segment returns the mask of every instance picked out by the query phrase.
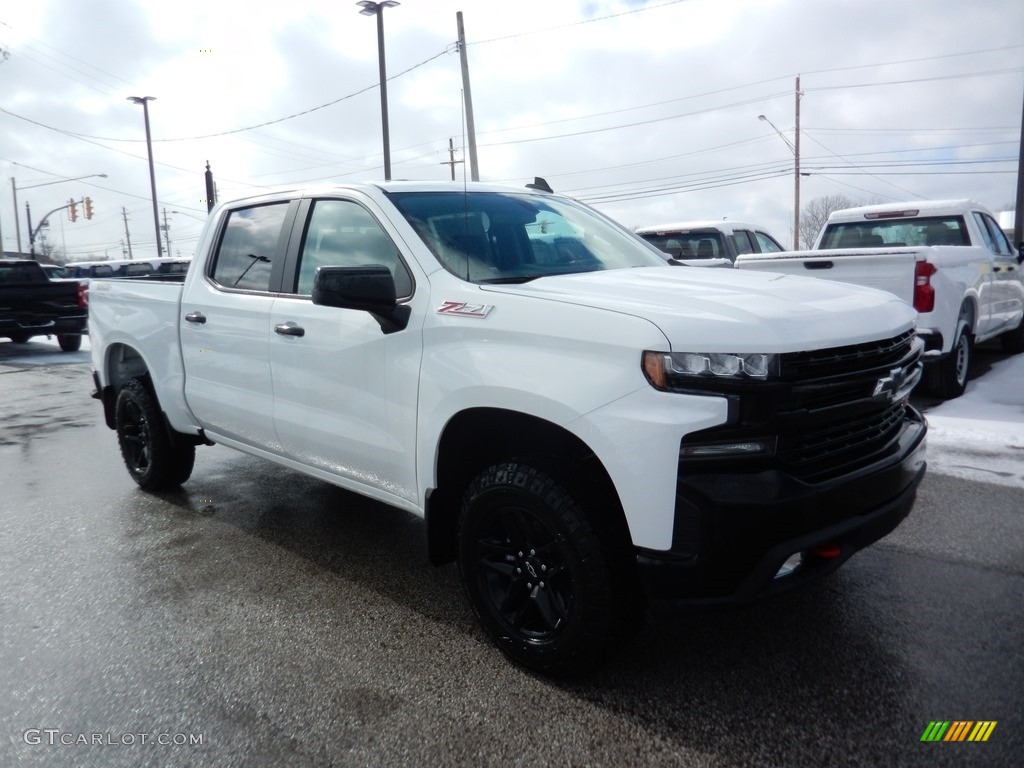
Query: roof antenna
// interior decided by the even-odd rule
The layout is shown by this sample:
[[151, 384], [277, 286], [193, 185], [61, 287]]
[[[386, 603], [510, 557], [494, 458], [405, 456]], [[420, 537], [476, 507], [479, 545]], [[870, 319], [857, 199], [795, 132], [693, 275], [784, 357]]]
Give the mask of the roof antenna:
[[553, 190], [545, 179], [541, 177], [535, 177], [533, 182], [525, 185], [527, 189], [532, 189], [549, 193], [553, 193]]

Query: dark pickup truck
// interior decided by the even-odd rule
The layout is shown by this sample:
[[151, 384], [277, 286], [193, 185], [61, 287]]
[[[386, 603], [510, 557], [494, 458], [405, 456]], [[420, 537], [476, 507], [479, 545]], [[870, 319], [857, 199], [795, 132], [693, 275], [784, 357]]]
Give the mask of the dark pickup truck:
[[55, 335], [62, 351], [75, 351], [80, 348], [82, 335], [87, 334], [87, 287], [75, 280], [50, 280], [39, 263], [31, 260], [0, 260], [0, 338], [6, 337], [17, 343], [24, 343], [34, 336]]

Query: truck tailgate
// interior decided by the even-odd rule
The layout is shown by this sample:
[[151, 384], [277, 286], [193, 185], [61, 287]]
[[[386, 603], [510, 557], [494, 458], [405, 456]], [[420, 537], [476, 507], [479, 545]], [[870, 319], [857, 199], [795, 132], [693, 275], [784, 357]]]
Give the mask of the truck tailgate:
[[909, 304], [913, 303], [915, 272], [915, 263], [920, 257], [918, 248], [873, 249], [842, 249], [819, 251], [800, 251], [777, 254], [746, 254], [737, 258], [735, 268], [819, 278], [876, 288], [890, 292]]

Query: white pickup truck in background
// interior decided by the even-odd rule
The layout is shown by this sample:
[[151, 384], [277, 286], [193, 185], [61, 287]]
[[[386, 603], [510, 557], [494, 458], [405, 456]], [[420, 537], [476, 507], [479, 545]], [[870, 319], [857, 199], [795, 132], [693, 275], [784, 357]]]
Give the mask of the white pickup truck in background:
[[579, 673], [601, 660], [638, 626], [648, 605], [741, 601], [793, 587], [832, 571], [857, 551], [892, 531], [910, 511], [924, 468], [925, 424], [907, 400], [921, 373], [922, 342], [914, 335], [914, 310], [888, 293], [799, 278], [669, 266], [645, 241], [593, 210], [561, 195], [477, 184], [393, 182], [281, 191], [222, 204], [212, 212], [184, 282], [91, 280], [90, 326], [96, 391], [132, 478], [147, 491], [176, 486], [191, 477], [196, 446], [215, 441], [425, 517], [428, 558], [438, 564], [457, 562], [469, 601], [492, 640], [516, 661], [549, 673]]
[[691, 266], [733, 267], [736, 259], [739, 255], [750, 253], [771, 253], [784, 251], [784, 247], [761, 226], [737, 221], [725, 220], [709, 221], [705, 220], [646, 226], [634, 229], [635, 233], [664, 253], [666, 257]]
[[1006, 352], [1024, 352], [1024, 275], [1021, 268], [1022, 255], [1011, 245], [990, 212], [970, 199], [875, 205], [832, 212], [812, 251], [739, 256], [735, 266], [740, 269], [810, 276], [888, 290], [918, 310], [918, 333], [926, 342], [924, 386], [933, 394], [946, 399], [960, 396], [966, 386], [975, 343], [999, 337]]

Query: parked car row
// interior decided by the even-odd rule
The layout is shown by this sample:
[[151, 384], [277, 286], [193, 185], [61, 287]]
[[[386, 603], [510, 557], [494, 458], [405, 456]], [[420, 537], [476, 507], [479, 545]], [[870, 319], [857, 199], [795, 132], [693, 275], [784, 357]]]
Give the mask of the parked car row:
[[66, 264], [63, 269], [65, 278], [88, 279], [96, 277], [111, 278], [125, 278], [144, 277], [154, 275], [184, 275], [187, 271], [191, 259], [183, 258], [158, 258], [142, 260], [114, 260], [77, 262]]

